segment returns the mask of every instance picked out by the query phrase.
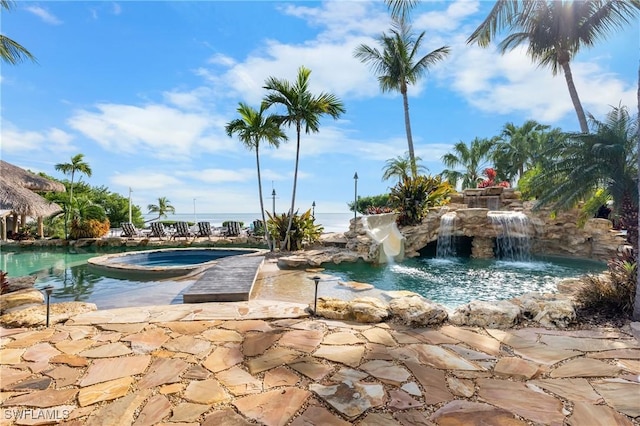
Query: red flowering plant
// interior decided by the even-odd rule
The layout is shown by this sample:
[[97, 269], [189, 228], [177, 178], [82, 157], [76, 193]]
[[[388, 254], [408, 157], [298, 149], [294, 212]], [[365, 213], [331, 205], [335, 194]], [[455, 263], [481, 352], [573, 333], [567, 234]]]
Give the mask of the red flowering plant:
[[500, 182], [496, 183], [495, 179], [497, 175], [496, 170], [492, 168], [488, 168], [483, 171], [483, 175], [487, 178], [478, 183], [477, 188], [485, 188], [495, 186], [501, 186], [499, 187], [509, 188], [510, 186], [509, 182], [505, 181]]

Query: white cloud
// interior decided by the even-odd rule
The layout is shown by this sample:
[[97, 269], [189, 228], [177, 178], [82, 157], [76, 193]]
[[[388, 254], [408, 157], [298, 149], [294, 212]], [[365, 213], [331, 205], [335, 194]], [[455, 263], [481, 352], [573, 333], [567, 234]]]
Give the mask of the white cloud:
[[112, 5], [112, 13], [115, 15], [120, 15], [122, 11], [122, 10], [121, 6], [117, 3], [114, 2]]
[[29, 6], [24, 9], [39, 17], [43, 22], [54, 25], [59, 25], [63, 23], [63, 22], [51, 13], [43, 8], [38, 6]]
[[140, 170], [127, 173], [118, 173], [111, 176], [110, 181], [113, 184], [125, 187], [132, 187], [134, 192], [139, 191], [165, 189], [169, 187], [176, 186], [181, 187], [181, 181], [172, 176], [157, 172], [150, 172], [146, 170]]
[[[154, 104], [141, 107], [140, 106], [113, 104], [97, 104], [96, 111], [78, 110], [67, 120], [70, 126], [96, 142], [108, 151], [133, 155], [146, 154], [157, 158], [174, 159], [187, 158], [196, 150], [214, 151], [232, 149], [232, 145], [223, 134], [223, 119], [203, 113], [187, 112], [161, 104]], [[170, 96], [174, 101], [181, 97]], [[185, 96], [180, 99], [185, 102]]]
[[256, 169], [248, 169], [244, 168], [242, 169], [237, 169], [233, 170], [227, 169], [205, 169], [194, 171], [177, 171], [175, 175], [182, 176], [187, 176], [198, 181], [209, 183], [243, 182], [255, 179]]
[[5, 121], [2, 124], [2, 128], [0, 133], [2, 138], [2, 151], [10, 153], [25, 153], [30, 151], [47, 152], [69, 152], [75, 148], [70, 144], [73, 139], [72, 135], [62, 130], [55, 127], [40, 131], [23, 131], [11, 123]]

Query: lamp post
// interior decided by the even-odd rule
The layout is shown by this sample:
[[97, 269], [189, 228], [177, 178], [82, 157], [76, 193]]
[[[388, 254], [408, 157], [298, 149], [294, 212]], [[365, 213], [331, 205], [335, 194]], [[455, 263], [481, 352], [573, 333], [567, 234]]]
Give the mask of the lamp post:
[[52, 285], [49, 285], [43, 288], [46, 294], [46, 327], [49, 327], [50, 317], [50, 297], [52, 293], [54, 288]]
[[312, 277], [312, 281], [313, 280], [315, 285], [314, 302], [314, 307], [313, 314], [314, 316], [317, 315], [317, 300], [318, 286], [319, 282], [321, 279], [321, 277], [316, 275], [317, 276]]
[[130, 186], [129, 189], [129, 208], [128, 215], [129, 223], [132, 223], [132, 209], [131, 196], [132, 190]]
[[196, 211], [196, 198], [193, 198], [193, 210], [194, 220], [194, 224], [198, 223], [197, 222]]
[[275, 202], [276, 196], [276, 192], [274, 188], [272, 191], [272, 209], [273, 215], [274, 217], [276, 213]]
[[312, 203], [312, 216], [315, 220], [315, 210], [316, 204], [314, 200]]
[[355, 186], [354, 197], [354, 222], [355, 222], [357, 214], [357, 186], [358, 176], [357, 171], [354, 175], [354, 182]]

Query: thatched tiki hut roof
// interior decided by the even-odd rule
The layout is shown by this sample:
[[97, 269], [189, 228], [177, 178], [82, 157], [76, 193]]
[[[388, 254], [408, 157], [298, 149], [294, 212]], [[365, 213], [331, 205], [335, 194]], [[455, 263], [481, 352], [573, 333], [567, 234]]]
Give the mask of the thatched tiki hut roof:
[[[1, 232], [1, 239], [6, 241], [6, 215], [11, 213], [21, 216], [24, 221], [27, 216], [38, 218], [38, 230], [41, 237], [43, 236], [42, 218], [56, 213], [62, 210], [60, 206], [47, 200], [33, 191], [45, 192], [49, 191], [64, 192], [65, 188], [63, 184], [39, 176], [4, 161], [0, 160], [0, 207], [2, 227]], [[14, 227], [18, 222], [14, 221]]]
[[42, 192], [65, 192], [65, 186], [61, 183], [42, 177], [16, 166], [1, 160], [0, 161], [0, 179], [4, 180], [33, 191]]

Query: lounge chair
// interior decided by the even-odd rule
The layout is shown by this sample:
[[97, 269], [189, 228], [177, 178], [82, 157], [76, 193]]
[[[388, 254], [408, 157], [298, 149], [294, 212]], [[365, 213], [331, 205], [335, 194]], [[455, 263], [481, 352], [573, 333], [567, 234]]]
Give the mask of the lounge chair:
[[172, 235], [172, 239], [175, 239], [179, 237], [183, 237], [186, 239], [190, 237], [195, 237], [195, 234], [191, 232], [187, 223], [187, 222], [180, 221], [175, 223], [176, 230], [174, 234]]
[[131, 238], [142, 237], [143, 235], [140, 231], [135, 228], [135, 226], [131, 223], [123, 223], [121, 224], [122, 230], [121, 237]]
[[156, 237], [162, 240], [164, 236], [165, 237], [169, 237], [163, 224], [159, 222], [152, 222], [151, 225], [151, 232], [149, 236], [152, 237]]
[[212, 232], [211, 226], [210, 222], [198, 222], [198, 232], [197, 236], [200, 237], [206, 237], [211, 240]]
[[227, 223], [227, 227], [225, 232], [224, 235], [228, 237], [239, 236], [241, 232], [241, 229], [240, 222], [234, 221], [230, 221], [228, 222]]

